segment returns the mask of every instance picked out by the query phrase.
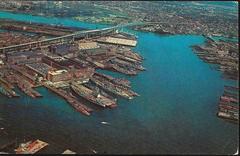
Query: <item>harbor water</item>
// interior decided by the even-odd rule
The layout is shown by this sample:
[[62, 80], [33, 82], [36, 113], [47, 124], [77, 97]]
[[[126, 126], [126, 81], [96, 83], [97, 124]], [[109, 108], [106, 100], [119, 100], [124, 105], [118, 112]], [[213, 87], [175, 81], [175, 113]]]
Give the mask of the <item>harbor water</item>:
[[[0, 130], [0, 144], [17, 138], [19, 140], [39, 139], [49, 143], [48, 147], [41, 152], [48, 153], [61, 153], [67, 148], [80, 154], [85, 153], [92, 153], [96, 151], [100, 154], [144, 154], [148, 153], [155, 154], [232, 154], [236, 152], [238, 145], [238, 125], [230, 123], [216, 117], [219, 97], [223, 93], [224, 85], [236, 85], [236, 81], [224, 80], [219, 71], [214, 70], [212, 66], [202, 61], [195, 55], [191, 49], [191, 45], [204, 43], [204, 37], [192, 35], [182, 35], [162, 36], [154, 33], [140, 32], [134, 32], [138, 37], [138, 45], [133, 49], [145, 58], [143, 65], [147, 70], [138, 74], [137, 76], [126, 76], [122, 74], [105, 71], [101, 71], [116, 77], [125, 78], [131, 81], [132, 87], [140, 96], [132, 100], [118, 98], [118, 107], [114, 109], [99, 109], [93, 112], [91, 116], [85, 116], [76, 111], [65, 101], [52, 92], [43, 87], [37, 88], [44, 98], [34, 99], [26, 96], [18, 90], [17, 91], [22, 97], [10, 99], [0, 95], [0, 127], [3, 127], [6, 134], [3, 135], [3, 130]], [[6, 18], [18, 20], [52, 24], [59, 24], [67, 26], [75, 26], [92, 29], [99, 28], [105, 26], [75, 21], [70, 19], [50, 18], [33, 16], [24, 14], [15, 14], [7, 12], [0, 12], [0, 18]], [[105, 122], [110, 124], [101, 124]]]

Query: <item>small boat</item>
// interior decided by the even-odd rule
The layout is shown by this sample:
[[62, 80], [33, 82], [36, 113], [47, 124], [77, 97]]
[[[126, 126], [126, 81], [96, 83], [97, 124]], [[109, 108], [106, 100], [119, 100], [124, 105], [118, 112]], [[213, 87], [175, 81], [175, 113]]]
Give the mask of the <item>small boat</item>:
[[61, 154], [75, 154], [77, 153], [72, 151], [68, 149], [66, 150]]
[[237, 149], [236, 153], [232, 154], [234, 155], [238, 155], [239, 154], [238, 149]]
[[110, 125], [110, 123], [103, 121], [104, 122], [100, 122], [103, 124]]
[[92, 152], [96, 154], [97, 154], [97, 151], [93, 149], [92, 148]]

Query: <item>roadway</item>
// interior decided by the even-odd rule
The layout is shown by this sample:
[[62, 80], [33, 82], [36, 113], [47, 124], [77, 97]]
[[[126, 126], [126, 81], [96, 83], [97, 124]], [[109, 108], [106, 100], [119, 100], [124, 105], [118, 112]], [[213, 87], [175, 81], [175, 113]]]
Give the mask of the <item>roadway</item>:
[[0, 53], [3, 52], [9, 52], [20, 49], [35, 48], [36, 48], [42, 45], [43, 43], [46, 47], [47, 43], [51, 43], [56, 41], [57, 42], [63, 42], [67, 40], [74, 40], [75, 38], [82, 37], [87, 37], [91, 36], [104, 35], [112, 33], [115, 33], [118, 28], [123, 27], [121, 24], [121, 26], [117, 25], [118, 26], [113, 26], [108, 28], [96, 29], [94, 30], [78, 31], [71, 34], [65, 35], [63, 36], [46, 39], [39, 41], [30, 42], [16, 45], [12, 45], [7, 47], [1, 47], [0, 49]]
[[[5, 47], [1, 47], [0, 49], [0, 53], [9, 52], [14, 52], [20, 50], [32, 49], [41, 47], [42, 46], [47, 46], [53, 44], [62, 43], [68, 41], [74, 41], [75, 39], [76, 38], [81, 37], [83, 38], [96, 36], [100, 36], [108, 34], [116, 33], [116, 30], [120, 29], [124, 27], [129, 27], [139, 25], [145, 25], [162, 24], [166, 24], [166, 22], [132, 22], [134, 23], [121, 24], [114, 26], [106, 28], [92, 30], [78, 31], [71, 34], [65, 35], [63, 36], [46, 39], [39, 41], [30, 42], [16, 45], [13, 45]], [[176, 23], [179, 24], [187, 24], [185, 23]]]

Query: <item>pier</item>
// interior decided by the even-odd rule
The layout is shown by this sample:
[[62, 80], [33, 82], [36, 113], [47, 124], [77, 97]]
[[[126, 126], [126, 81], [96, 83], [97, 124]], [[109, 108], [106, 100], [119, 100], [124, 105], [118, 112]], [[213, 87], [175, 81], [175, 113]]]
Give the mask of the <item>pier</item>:
[[[221, 96], [220, 97], [219, 103], [217, 116], [221, 118], [226, 119], [229, 121], [234, 121], [232, 122], [237, 123], [239, 120], [239, 98], [238, 100], [239, 94], [239, 88], [232, 86], [225, 86], [224, 89], [224, 94]], [[228, 94], [225, 93], [228, 92]]]
[[[118, 29], [122, 29], [124, 27], [128, 27], [138, 25], [142, 25], [145, 23], [129, 23], [125, 24], [122, 24], [106, 28], [99, 29], [93, 30], [77, 31], [73, 33], [57, 37], [31, 42], [15, 45], [13, 45], [5, 47], [1, 47], [0, 49], [0, 53], [9, 53], [26, 50], [31, 49], [36, 49], [42, 47], [46, 47], [50, 45], [67, 43], [74, 42], [75, 40], [87, 38], [91, 38], [104, 36], [118, 33]], [[135, 42], [131, 44], [131, 45], [135, 45]]]
[[95, 74], [91, 79], [91, 81], [92, 81], [97, 85], [104, 89], [104, 90], [108, 91], [112, 93], [128, 99], [133, 99], [134, 96], [138, 96], [138, 94], [132, 91], [127, 87], [124, 87], [124, 85], [120, 85], [119, 83], [112, 82], [107, 78], [106, 77]]
[[0, 78], [0, 93], [2, 93], [2, 94], [7, 96], [11, 98], [12, 97], [19, 97], [19, 95], [13, 90], [14, 88], [15, 87], [2, 78]]
[[71, 85], [71, 87], [73, 90], [75, 92], [80, 96], [92, 103], [102, 107], [108, 107], [112, 108], [117, 106], [115, 101], [113, 101], [113, 100], [106, 97], [102, 95], [98, 92], [94, 91], [89, 88], [85, 87], [85, 86], [74, 83], [74, 84]]
[[[10, 98], [17, 96], [12, 89], [16, 86], [29, 97], [36, 98], [43, 96], [32, 88], [44, 86], [64, 99], [75, 109], [79, 112], [85, 115], [89, 115], [94, 110], [80, 102], [80, 97], [97, 106], [104, 108], [113, 108], [117, 107], [117, 98], [113, 96], [115, 95], [129, 99], [133, 99], [138, 94], [131, 90], [130, 81], [124, 79], [116, 78], [103, 74], [95, 72], [96, 69], [100, 69], [109, 70], [122, 73], [128, 75], [136, 75], [145, 69], [141, 64], [144, 59], [130, 48], [137, 45], [137, 40], [136, 36], [117, 31], [123, 27], [134, 26], [131, 24], [120, 25], [99, 29], [93, 30], [75, 31], [77, 29], [57, 27], [46, 25], [42, 26], [47, 29], [35, 30], [42, 25], [26, 23], [26, 29], [21, 27], [25, 24], [20, 22], [20, 26], [15, 25], [10, 28], [8, 24], [2, 26], [10, 30], [21, 30], [43, 34], [49, 34], [51, 29], [56, 37], [50, 38], [39, 38], [35, 34], [32, 42], [26, 42], [31, 37], [23, 34], [17, 36], [16, 41], [13, 34], [9, 33], [1, 35], [4, 39], [9, 37], [9, 42], [0, 43], [8, 46], [0, 48], [0, 54], [5, 55], [4, 66], [1, 67], [4, 71], [0, 78], [0, 92]], [[20, 42], [22, 36], [25, 43]], [[100, 41], [105, 38], [107, 42]], [[22, 43], [20, 44], [12, 45], [12, 43]], [[60, 32], [69, 33], [64, 35]], [[59, 34], [55, 31], [60, 30]]]
[[90, 111], [91, 113], [92, 111], [93, 110], [84, 105], [79, 102], [73, 95], [69, 94], [67, 94], [67, 92], [63, 90], [54, 88], [55, 87], [52, 87], [45, 83], [43, 83], [44, 86], [50, 90], [63, 98], [73, 107], [78, 111], [85, 115], [88, 115], [86, 116], [90, 115]]

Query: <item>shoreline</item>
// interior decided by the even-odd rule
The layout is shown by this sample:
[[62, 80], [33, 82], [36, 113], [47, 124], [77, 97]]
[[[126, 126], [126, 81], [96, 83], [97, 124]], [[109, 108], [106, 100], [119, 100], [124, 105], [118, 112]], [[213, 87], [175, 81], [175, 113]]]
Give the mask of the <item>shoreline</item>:
[[[177, 35], [183, 35], [181, 34], [174, 34]], [[152, 32], [151, 32], [149, 33], [154, 33]], [[189, 35], [191, 35], [190, 33]], [[141, 31], [140, 30], [140, 32], [141, 32]], [[170, 36], [171, 36], [171, 35], [170, 34]], [[148, 59], [149, 61], [149, 58]]]
[[[110, 26], [117, 25], [113, 23], [96, 22], [91, 22], [87, 20], [78, 20], [73, 17], [63, 16], [46, 16], [46, 14], [39, 14], [31, 12], [30, 11], [30, 15], [35, 16], [37, 16], [49, 18], [57, 18], [70, 19], [75, 21], [80, 22], [91, 24], [96, 24]], [[131, 30], [143, 32], [149, 32], [158, 34], [163, 35], [198, 35], [209, 36], [202, 33], [174, 33], [170, 32], [162, 33], [157, 31], [159, 30], [150, 31], [139, 28], [130, 28], [132, 27], [128, 28]], [[21, 13], [19, 14], [26, 14], [28, 13], [24, 11], [20, 11], [5, 9], [4, 9], [0, 11], [3, 11], [15, 14]], [[226, 38], [228, 40], [234, 39], [238, 39], [238, 37], [236, 36], [226, 36], [222, 34], [223, 35], [218, 36], [213, 34], [214, 35], [210, 35], [210, 36]]]

